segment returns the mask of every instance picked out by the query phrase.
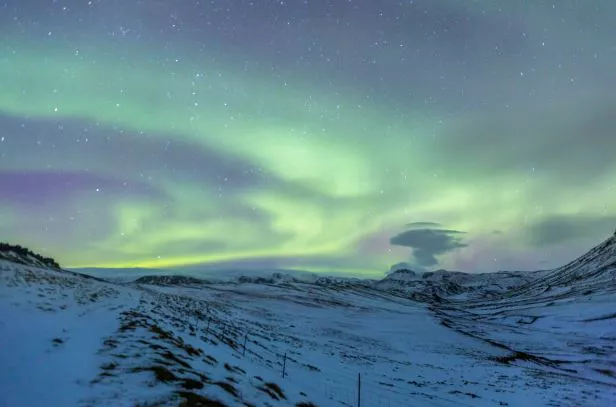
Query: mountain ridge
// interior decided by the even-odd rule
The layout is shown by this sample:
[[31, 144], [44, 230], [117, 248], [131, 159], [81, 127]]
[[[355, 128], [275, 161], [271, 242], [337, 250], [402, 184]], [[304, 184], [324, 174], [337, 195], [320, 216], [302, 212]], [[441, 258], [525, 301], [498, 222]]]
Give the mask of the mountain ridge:
[[[391, 267], [390, 271], [381, 279], [370, 279], [354, 277], [331, 276], [302, 272], [297, 272], [293, 275], [282, 271], [274, 271], [268, 275], [263, 272], [257, 275], [237, 274], [229, 278], [202, 278], [194, 276], [178, 274], [162, 274], [142, 275], [127, 283], [170, 286], [178, 285], [193, 286], [220, 284], [258, 284], [279, 285], [310, 284], [319, 286], [356, 287], [372, 288], [392, 292], [422, 300], [428, 297], [453, 297], [463, 295], [479, 298], [497, 298], [515, 295], [537, 295], [555, 288], [582, 286], [588, 288], [584, 281], [596, 287], [613, 284], [616, 279], [616, 233], [569, 263], [551, 270], [529, 271], [500, 271], [489, 273], [468, 273], [457, 271], [440, 270], [432, 271], [415, 271], [406, 263], [399, 263]], [[63, 270], [55, 260], [37, 254], [22, 246], [0, 243], [0, 259], [34, 267], [51, 268], [94, 278], [89, 274]]]

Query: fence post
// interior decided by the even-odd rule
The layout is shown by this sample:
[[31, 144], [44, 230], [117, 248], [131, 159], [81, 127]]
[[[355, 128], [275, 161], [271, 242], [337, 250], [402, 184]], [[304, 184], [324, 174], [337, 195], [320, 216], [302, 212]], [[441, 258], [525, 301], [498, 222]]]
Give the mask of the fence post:
[[246, 350], [246, 346], [248, 333], [247, 335], [246, 333], [244, 342], [243, 347], [243, 356], [245, 356]]
[[357, 402], [357, 406], [360, 407], [361, 407], [361, 375], [362, 374], [358, 373], [358, 385]]
[[282, 377], [283, 379], [285, 376], [286, 367], [286, 363], [287, 355], [285, 351], [283, 362]]

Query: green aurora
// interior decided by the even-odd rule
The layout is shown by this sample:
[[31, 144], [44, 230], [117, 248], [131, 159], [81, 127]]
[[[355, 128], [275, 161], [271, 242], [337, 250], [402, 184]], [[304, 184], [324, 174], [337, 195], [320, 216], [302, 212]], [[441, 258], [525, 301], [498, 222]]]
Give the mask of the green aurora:
[[[451, 62], [451, 69], [434, 69], [433, 75], [445, 75], [440, 89], [420, 79], [431, 75], [428, 62], [399, 64], [401, 44], [368, 54], [337, 24], [310, 39], [341, 51], [332, 63], [297, 63], [296, 56], [246, 49], [244, 53], [222, 42], [171, 37], [165, 42], [161, 34], [118, 37], [97, 24], [85, 29], [54, 16], [38, 21], [37, 29], [25, 30], [13, 20], [2, 20], [0, 53], [0, 223], [3, 239], [33, 247], [71, 267], [166, 267], [202, 264], [270, 264], [280, 267], [365, 274], [380, 274], [395, 262], [408, 261], [421, 268], [442, 267], [481, 271], [509, 268], [540, 268], [567, 260], [613, 230], [616, 223], [616, 163], [609, 150], [616, 151], [614, 83], [606, 72], [616, 63], [615, 29], [607, 25], [592, 32], [557, 25], [558, 18], [540, 10], [520, 23], [524, 36], [534, 37], [532, 46], [525, 41], [480, 61], [435, 42], [421, 43], [418, 58], [438, 51], [440, 63]], [[379, 69], [370, 69], [353, 79], [353, 56], [379, 61]], [[298, 42], [325, 22], [314, 16], [292, 32]], [[490, 20], [490, 15], [444, 2], [434, 7]], [[393, 244], [391, 239], [410, 230], [421, 231], [409, 243]], [[538, 54], [546, 27], [550, 28], [551, 51], [544, 56]], [[461, 60], [468, 60], [477, 71], [476, 76], [458, 70]], [[391, 34], [411, 38], [424, 31], [397, 32]], [[551, 70], [563, 57], [567, 68], [557, 72]], [[183, 26], [198, 31], [197, 17]], [[427, 228], [408, 225], [412, 222], [434, 222]], [[357, 26], [360, 15], [342, 16]], [[15, 7], [21, 22], [29, 10]], [[559, 16], [575, 17], [574, 10], [564, 9]], [[426, 21], [425, 31], [441, 23]], [[488, 39], [479, 42], [495, 53]], [[96, 21], [108, 21], [108, 9]], [[229, 17], [239, 26], [244, 17]], [[365, 33], [354, 27], [359, 42]], [[577, 60], [567, 51], [579, 49]], [[302, 11], [288, 11], [291, 20]], [[182, 7], [171, 1], [165, 8]], [[328, 70], [347, 73], [325, 75]], [[139, 19], [157, 18], [144, 13]]]

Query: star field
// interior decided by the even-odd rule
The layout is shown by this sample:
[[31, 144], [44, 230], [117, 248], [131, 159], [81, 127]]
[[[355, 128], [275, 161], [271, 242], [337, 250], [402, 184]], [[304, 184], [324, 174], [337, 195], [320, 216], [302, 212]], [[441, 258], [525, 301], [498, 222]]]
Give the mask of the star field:
[[152, 267], [211, 265], [296, 268], [378, 275], [394, 263], [407, 260], [419, 269], [446, 268], [474, 271], [546, 268], [570, 259], [612, 232], [616, 224], [616, 80], [616, 27], [611, 19], [616, 11], [614, 2], [535, 1], [531, 4], [503, 1], [402, 1], [162, 1], [118, 0], [66, 1], [0, 0], [0, 228], [3, 240], [24, 244], [69, 266]]

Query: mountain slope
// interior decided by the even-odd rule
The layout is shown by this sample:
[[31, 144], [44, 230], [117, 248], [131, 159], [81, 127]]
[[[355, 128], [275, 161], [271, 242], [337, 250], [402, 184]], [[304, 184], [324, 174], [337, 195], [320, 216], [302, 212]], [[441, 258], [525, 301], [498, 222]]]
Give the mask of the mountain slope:
[[549, 292], [554, 289], [560, 292], [564, 292], [568, 295], [587, 295], [598, 292], [613, 292], [616, 288], [616, 234], [615, 234], [580, 257], [537, 280], [509, 292], [507, 296], [520, 295], [536, 295], [541, 296], [545, 294], [552, 296]]
[[572, 377], [616, 386], [616, 314], [614, 310], [616, 303], [616, 237], [612, 236], [574, 261], [544, 274], [532, 282], [510, 290], [489, 301], [482, 299], [450, 300], [433, 308], [447, 326], [471, 336], [494, 344], [508, 350], [511, 354], [501, 362], [508, 363], [534, 364], [544, 371], [557, 372]]

